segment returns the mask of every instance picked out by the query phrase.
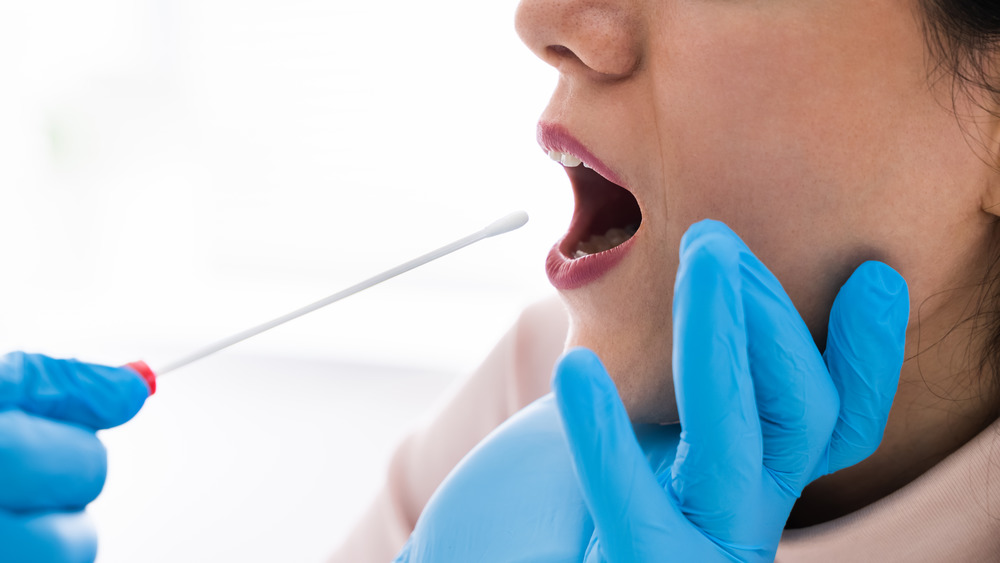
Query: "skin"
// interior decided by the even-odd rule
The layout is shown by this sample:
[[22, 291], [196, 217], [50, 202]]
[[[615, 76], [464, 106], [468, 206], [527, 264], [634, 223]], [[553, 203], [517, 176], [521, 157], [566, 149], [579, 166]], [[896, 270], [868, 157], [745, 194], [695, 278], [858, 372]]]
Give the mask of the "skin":
[[561, 125], [622, 177], [640, 204], [643, 219], [632, 250], [615, 269], [585, 287], [561, 292], [572, 319], [568, 344], [592, 347], [606, 363], [634, 422], [669, 422], [677, 420], [671, 375], [671, 304], [680, 238], [689, 225], [705, 217], [721, 220], [734, 229], [783, 284], [822, 350], [829, 311], [838, 289], [861, 262], [873, 258], [891, 265], [907, 280], [912, 301], [906, 361], [882, 446], [865, 462], [819, 480], [806, 489], [788, 524], [793, 527], [826, 521], [877, 500], [918, 476], [988, 425], [1000, 404], [995, 392], [982, 393], [977, 354], [983, 335], [961, 323], [977, 300], [994, 238], [1000, 179], [996, 164], [998, 124], [988, 99], [954, 94], [952, 80], [934, 75], [917, 0], [522, 0], [516, 13], [516, 29], [528, 48], [559, 71], [559, 83], [540, 120]]

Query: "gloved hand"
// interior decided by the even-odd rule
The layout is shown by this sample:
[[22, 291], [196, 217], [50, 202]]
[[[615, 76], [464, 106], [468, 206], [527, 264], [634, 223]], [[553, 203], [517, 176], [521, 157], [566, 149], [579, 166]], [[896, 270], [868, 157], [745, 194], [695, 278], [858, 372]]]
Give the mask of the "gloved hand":
[[137, 413], [150, 393], [150, 388], [137, 371], [130, 367], [114, 368], [15, 352], [0, 358], [0, 561], [7, 563], [70, 563], [95, 561], [97, 547], [96, 534], [83, 509], [100, 493], [105, 481], [107, 465], [106, 451], [94, 432], [124, 423]]
[[433, 495], [397, 561], [576, 561], [589, 560], [634, 561], [670, 559], [684, 561], [771, 559], [792, 502], [804, 485], [817, 476], [860, 461], [878, 446], [898, 378], [908, 306], [905, 284], [889, 267], [874, 263], [863, 264], [840, 292], [831, 314], [827, 353], [822, 358], [782, 288], [728, 228], [712, 221], [694, 225], [684, 240], [675, 298], [675, 382], [683, 425], [632, 427], [614, 388], [595, 356], [584, 350], [571, 351], [558, 363], [554, 385], [559, 397], [559, 413], [548, 395], [510, 418], [467, 455]]
[[647, 463], [614, 385], [593, 353], [583, 349], [570, 351], [558, 366], [553, 385], [581, 490], [597, 529], [587, 549], [586, 561], [662, 561], [667, 554], [676, 561], [773, 561], [785, 522], [802, 489], [815, 478], [862, 461], [878, 448], [901, 370], [909, 304], [905, 281], [887, 266], [871, 261], [860, 266], [840, 291], [832, 308], [826, 353], [821, 355], [780, 284], [734, 233], [721, 223], [705, 220], [691, 227], [681, 242], [681, 259], [674, 292], [673, 373], [682, 433], [670, 471], [656, 474]]
[[[581, 561], [594, 531], [594, 525], [580, 492], [566, 439], [561, 426], [554, 396], [550, 393], [516, 413], [477, 445], [452, 471], [426, 505], [407, 544], [396, 558], [397, 562], [442, 562]], [[679, 426], [642, 425], [636, 428], [639, 442], [653, 465], [670, 467], [679, 436]]]

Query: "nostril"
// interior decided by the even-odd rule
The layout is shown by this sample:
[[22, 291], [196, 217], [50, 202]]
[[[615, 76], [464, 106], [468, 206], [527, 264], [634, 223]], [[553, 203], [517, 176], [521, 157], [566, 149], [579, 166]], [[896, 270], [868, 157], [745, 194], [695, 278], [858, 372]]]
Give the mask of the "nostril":
[[544, 50], [546, 51], [544, 59], [545, 61], [553, 66], [558, 68], [562, 62], [569, 60], [570, 61], [580, 61], [579, 57], [570, 49], [562, 45], [550, 45]]
[[575, 57], [575, 54], [568, 48], [564, 46], [560, 45], [552, 45], [547, 48], [556, 55], [561, 57], [570, 56]]
[[[560, 45], [546, 46], [542, 60], [563, 72], [572, 72], [569, 68], [577, 65], [604, 78], [619, 79], [629, 76], [635, 69], [638, 62], [634, 57], [624, 61], [622, 57], [612, 58], [614, 53], [598, 50], [592, 53], [579, 54], [570, 48]], [[566, 63], [576, 63], [567, 66]]]

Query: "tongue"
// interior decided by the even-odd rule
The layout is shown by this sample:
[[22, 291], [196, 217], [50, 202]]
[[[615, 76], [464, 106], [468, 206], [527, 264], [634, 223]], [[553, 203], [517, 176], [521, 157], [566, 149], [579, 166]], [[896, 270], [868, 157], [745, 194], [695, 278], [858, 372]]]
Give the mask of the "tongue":
[[595, 234], [591, 235], [589, 239], [582, 241], [578, 244], [573, 256], [574, 259], [608, 250], [621, 244], [633, 236], [638, 228], [636, 225], [630, 225], [624, 228], [615, 227], [609, 229], [602, 235]]

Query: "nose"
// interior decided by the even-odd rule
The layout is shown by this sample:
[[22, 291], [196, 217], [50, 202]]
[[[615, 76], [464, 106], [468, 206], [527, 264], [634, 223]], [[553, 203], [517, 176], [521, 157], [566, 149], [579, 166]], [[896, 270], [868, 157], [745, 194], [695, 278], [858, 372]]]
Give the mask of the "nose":
[[636, 0], [521, 0], [516, 12], [515, 27], [522, 41], [540, 58], [555, 67], [563, 74], [593, 71], [605, 78], [618, 79], [626, 77], [635, 71], [640, 61], [641, 29]]

